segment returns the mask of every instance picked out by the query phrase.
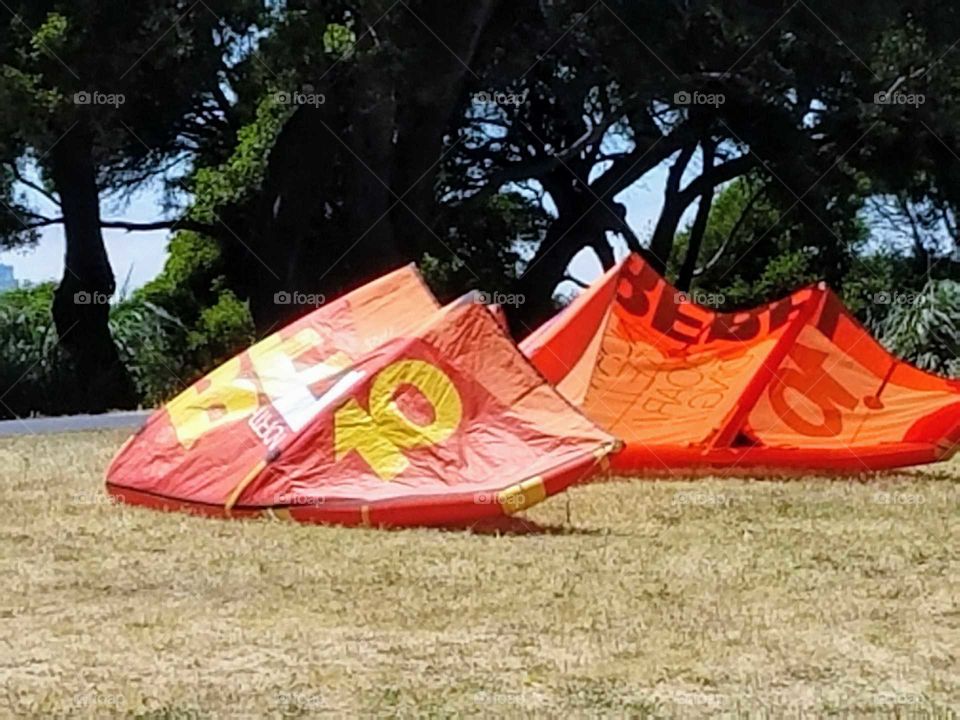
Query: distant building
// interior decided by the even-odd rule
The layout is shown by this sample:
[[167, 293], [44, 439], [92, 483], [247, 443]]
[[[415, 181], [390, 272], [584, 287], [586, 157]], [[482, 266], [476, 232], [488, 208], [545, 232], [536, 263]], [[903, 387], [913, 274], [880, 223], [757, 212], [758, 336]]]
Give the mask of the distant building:
[[0, 292], [4, 292], [18, 287], [18, 283], [14, 274], [14, 267], [0, 263]]

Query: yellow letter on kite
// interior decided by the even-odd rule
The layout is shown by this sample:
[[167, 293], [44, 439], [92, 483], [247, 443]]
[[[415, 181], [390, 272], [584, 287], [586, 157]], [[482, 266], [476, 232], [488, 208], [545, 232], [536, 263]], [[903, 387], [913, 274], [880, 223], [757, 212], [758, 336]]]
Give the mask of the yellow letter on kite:
[[[378, 374], [370, 389], [369, 413], [354, 400], [347, 401], [335, 414], [335, 453], [338, 461], [353, 450], [360, 454], [381, 479], [391, 481], [409, 466], [409, 461], [402, 451], [439, 444], [456, 432], [462, 417], [462, 402], [456, 387], [444, 372], [431, 364], [417, 360], [404, 360], [392, 364]], [[405, 415], [394, 399], [396, 392], [407, 384], [414, 387], [432, 406], [434, 418], [428, 425], [417, 425]]]
[[257, 409], [258, 401], [256, 386], [253, 382], [240, 378], [241, 362], [238, 356], [215, 370], [207, 378], [201, 391], [196, 384], [183, 392], [167, 404], [167, 411], [179, 442], [185, 448], [190, 448], [201, 436], [219, 426], [240, 420], [250, 415]]

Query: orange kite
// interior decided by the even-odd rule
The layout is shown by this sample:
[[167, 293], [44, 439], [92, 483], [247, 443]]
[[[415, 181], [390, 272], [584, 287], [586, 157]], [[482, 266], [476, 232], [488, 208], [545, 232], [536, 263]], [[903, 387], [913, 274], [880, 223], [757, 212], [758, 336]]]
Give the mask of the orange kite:
[[296, 521], [378, 526], [457, 525], [514, 514], [590, 475], [618, 443], [564, 400], [523, 357], [492, 312], [468, 297], [441, 310], [412, 266], [386, 276], [310, 314], [230, 360], [157, 411], [117, 455], [107, 473], [107, 492], [128, 503], [221, 516], [269, 515]]
[[782, 300], [746, 312], [720, 313], [693, 303], [673, 288], [638, 256], [632, 254], [521, 344], [521, 349], [560, 392], [601, 427], [626, 442], [626, 448], [611, 460], [615, 470], [740, 466], [856, 471], [883, 469], [946, 460], [960, 447], [960, 382], [924, 372], [892, 356], [851, 316], [834, 293], [822, 285], [803, 289]]

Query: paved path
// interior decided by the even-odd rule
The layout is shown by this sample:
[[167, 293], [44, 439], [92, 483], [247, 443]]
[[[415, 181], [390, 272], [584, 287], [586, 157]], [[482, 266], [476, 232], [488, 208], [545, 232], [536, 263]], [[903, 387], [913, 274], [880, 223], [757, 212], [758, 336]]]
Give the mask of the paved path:
[[143, 424], [152, 411], [135, 411], [131, 412], [119, 412], [97, 415], [82, 415], [25, 419], [0, 421], [0, 437], [7, 436], [41, 434], [51, 434], [75, 431], [83, 431], [124, 428], [135, 429]]

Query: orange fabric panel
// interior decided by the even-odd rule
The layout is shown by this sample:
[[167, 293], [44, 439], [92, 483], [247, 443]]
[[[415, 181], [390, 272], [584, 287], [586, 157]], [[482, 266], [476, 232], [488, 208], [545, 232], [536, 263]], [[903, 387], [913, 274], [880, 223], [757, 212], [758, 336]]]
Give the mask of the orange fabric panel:
[[[586, 301], [574, 304], [552, 325], [539, 334], [533, 360], [548, 377], [556, 379], [558, 389], [603, 428], [628, 442], [688, 445], [703, 444], [722, 426], [811, 292], [805, 290], [780, 302], [744, 313], [718, 313], [687, 300], [637, 256], [630, 256], [585, 293]], [[600, 332], [596, 357], [580, 342], [574, 349], [581, 354], [573, 365], [559, 367], [568, 338], [590, 338]], [[606, 325], [595, 326], [596, 319], [605, 317], [598, 306], [601, 300], [610, 304]], [[584, 378], [588, 378], [586, 391], [580, 389]]]
[[606, 336], [606, 328], [610, 321], [612, 310], [612, 305], [602, 318], [599, 326], [581, 356], [556, 385], [557, 390], [574, 404], [582, 408], [586, 400]]
[[[844, 309], [838, 298], [831, 294], [816, 318], [802, 329], [776, 375], [750, 415], [749, 424], [764, 445], [830, 448], [858, 448], [906, 441], [913, 425], [927, 416], [960, 404], [960, 383], [923, 372], [895, 359]], [[948, 426], [912, 436], [914, 440], [936, 444], [943, 438]]]
[[[551, 383], [556, 385], [565, 379], [579, 363], [592, 364], [595, 357], [589, 356], [589, 348], [597, 346], [596, 338], [603, 332], [606, 319], [617, 292], [622, 266], [618, 265], [606, 273], [603, 277], [581, 293], [569, 306], [530, 335], [520, 345], [521, 351]], [[579, 382], [568, 386], [568, 390], [573, 394], [585, 393], [587, 378], [581, 378]]]

